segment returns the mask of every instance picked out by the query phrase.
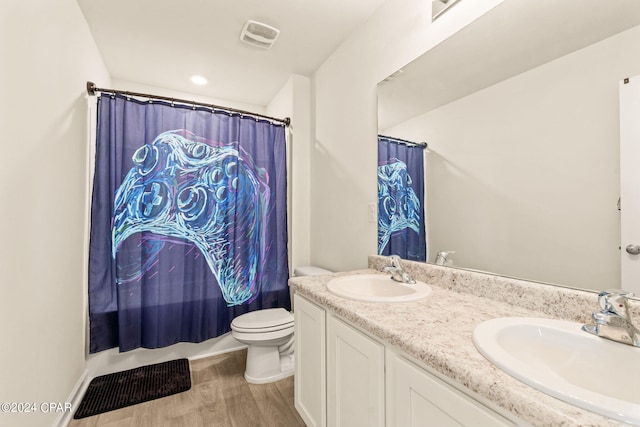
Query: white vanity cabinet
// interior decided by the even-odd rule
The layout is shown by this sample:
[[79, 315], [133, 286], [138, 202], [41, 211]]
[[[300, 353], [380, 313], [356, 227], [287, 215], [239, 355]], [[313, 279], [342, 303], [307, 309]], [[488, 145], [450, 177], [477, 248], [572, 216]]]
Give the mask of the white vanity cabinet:
[[385, 423], [384, 354], [384, 346], [333, 316], [329, 315], [327, 319], [327, 401], [328, 425], [332, 427], [384, 427]]
[[295, 368], [294, 387], [294, 393], [295, 407], [308, 427], [327, 427], [326, 416], [327, 412], [326, 403], [326, 357], [325, 310], [295, 294], [294, 299]]
[[459, 427], [463, 426], [484, 427], [493, 427], [514, 426], [515, 424], [474, 399], [387, 348], [386, 359], [387, 403], [387, 427]]
[[342, 320], [330, 314], [326, 314], [324, 309], [296, 294], [294, 298], [295, 312], [296, 355], [295, 362], [295, 406], [308, 427], [446, 427], [450, 426], [489, 427], [513, 426], [518, 425], [469, 395], [473, 392], [466, 393], [447, 382], [445, 378], [413, 363], [400, 353], [381, 343]]

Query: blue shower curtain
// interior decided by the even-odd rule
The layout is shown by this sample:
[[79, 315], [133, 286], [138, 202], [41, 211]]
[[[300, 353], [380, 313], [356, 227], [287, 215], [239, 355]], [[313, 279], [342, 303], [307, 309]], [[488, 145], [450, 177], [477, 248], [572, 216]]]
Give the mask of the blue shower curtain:
[[90, 353], [115, 347], [127, 351], [138, 347], [157, 348], [180, 342], [200, 342], [227, 332], [234, 317], [253, 310], [276, 307], [291, 308], [288, 287], [285, 126], [254, 118], [197, 107], [103, 95], [98, 100], [97, 150], [92, 202], [89, 276]]
[[419, 261], [426, 261], [427, 249], [426, 240], [424, 194], [424, 154], [422, 146], [411, 144], [385, 136], [378, 136], [378, 255], [397, 255], [404, 259]]

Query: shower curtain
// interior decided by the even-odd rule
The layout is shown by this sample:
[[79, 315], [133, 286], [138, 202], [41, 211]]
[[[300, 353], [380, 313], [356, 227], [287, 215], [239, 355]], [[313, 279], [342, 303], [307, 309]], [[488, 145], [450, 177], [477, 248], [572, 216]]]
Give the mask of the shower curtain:
[[397, 255], [404, 259], [419, 261], [426, 261], [427, 250], [426, 239], [424, 198], [425, 191], [424, 182], [424, 154], [422, 146], [411, 144], [385, 136], [378, 136], [378, 255]]
[[288, 287], [285, 126], [252, 117], [159, 101], [142, 101], [121, 96], [103, 94], [98, 100], [96, 161], [92, 200], [89, 269], [90, 353], [115, 347], [127, 351], [138, 347], [157, 348], [180, 342], [200, 342], [227, 332], [234, 317], [253, 310], [276, 307], [291, 308]]

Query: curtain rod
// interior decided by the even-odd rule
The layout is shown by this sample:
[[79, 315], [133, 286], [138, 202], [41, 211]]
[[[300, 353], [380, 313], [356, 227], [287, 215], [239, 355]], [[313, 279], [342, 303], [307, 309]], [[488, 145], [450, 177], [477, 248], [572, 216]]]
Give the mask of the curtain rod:
[[378, 135], [378, 137], [384, 138], [400, 143], [407, 145], [413, 145], [418, 146], [424, 149], [428, 148], [428, 143], [426, 142], [419, 142], [419, 143], [402, 139], [399, 138], [382, 135]]
[[255, 113], [243, 110], [220, 106], [214, 104], [210, 104], [199, 102], [175, 98], [161, 96], [134, 92], [119, 90], [102, 88], [98, 88], [93, 82], [87, 81], [86, 87], [87, 91], [90, 96], [95, 96], [97, 92], [116, 94], [127, 96], [133, 96], [161, 100], [182, 103], [182, 104], [203, 106], [214, 110], [218, 110], [261, 118], [281, 123], [288, 127], [291, 123], [291, 119], [287, 117], [283, 119], [273, 117]]

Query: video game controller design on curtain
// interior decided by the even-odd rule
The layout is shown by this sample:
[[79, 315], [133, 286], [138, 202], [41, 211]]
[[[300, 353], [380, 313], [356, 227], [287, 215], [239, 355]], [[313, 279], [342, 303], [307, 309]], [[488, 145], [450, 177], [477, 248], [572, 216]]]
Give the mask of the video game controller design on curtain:
[[[112, 228], [112, 254], [117, 266], [116, 276], [118, 284], [137, 280], [147, 272], [166, 243], [193, 244], [205, 258], [209, 268], [216, 278], [225, 300], [230, 307], [252, 301], [260, 293], [259, 273], [265, 258], [266, 211], [269, 205], [270, 193], [266, 171], [255, 166], [250, 156], [235, 144], [223, 145], [208, 142], [185, 130], [173, 130], [158, 135], [152, 143], [141, 147], [132, 155], [133, 165], [116, 192]], [[137, 233], [142, 233], [140, 239], [146, 259], [129, 260], [124, 257], [117, 259], [124, 240]]]
[[387, 163], [378, 166], [378, 245], [380, 252], [385, 247], [394, 233], [408, 229], [420, 234], [420, 200], [411, 186], [412, 182], [406, 163], [394, 158]]

